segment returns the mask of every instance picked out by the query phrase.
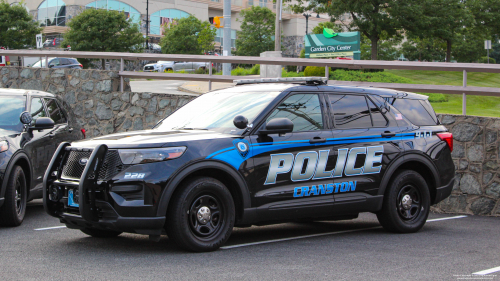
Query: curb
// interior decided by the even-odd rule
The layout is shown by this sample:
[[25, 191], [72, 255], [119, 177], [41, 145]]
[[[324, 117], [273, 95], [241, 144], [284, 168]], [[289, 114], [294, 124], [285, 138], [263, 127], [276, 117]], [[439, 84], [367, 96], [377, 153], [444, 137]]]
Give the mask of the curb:
[[180, 91], [189, 93], [194, 94], [200, 95], [205, 94], [200, 92], [199, 92], [188, 89], [181, 86], [180, 85], [177, 89]]

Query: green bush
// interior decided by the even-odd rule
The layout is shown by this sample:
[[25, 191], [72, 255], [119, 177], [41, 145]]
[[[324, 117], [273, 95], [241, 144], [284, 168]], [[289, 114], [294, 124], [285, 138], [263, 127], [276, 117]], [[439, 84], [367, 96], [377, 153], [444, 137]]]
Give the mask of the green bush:
[[302, 49], [299, 55], [299, 58], [305, 58], [305, 49]]
[[200, 68], [194, 71], [196, 72], [193, 73], [198, 74], [208, 74], [209, 72], [209, 70], [208, 69], [204, 69]]
[[285, 65], [285, 70], [288, 72], [296, 72], [297, 70], [297, 66], [293, 65], [287, 65], [286, 67]]
[[[488, 63], [488, 57], [481, 57], [478, 62], [481, 63]], [[489, 63], [492, 64], [496, 64], [496, 60], [494, 58], [490, 57], [489, 59]]]
[[325, 67], [307, 66], [304, 71], [304, 75], [307, 77], [314, 76], [325, 77]]
[[283, 78], [290, 77], [304, 77], [304, 72], [300, 72], [298, 73], [295, 71], [289, 72], [285, 70], [282, 70], [282, 76]]
[[[369, 72], [367, 73], [359, 71], [349, 71], [338, 69], [330, 72], [330, 80], [351, 81], [379, 82], [386, 83], [402, 83], [409, 84], [414, 82], [407, 78], [402, 77], [391, 73], [383, 72]], [[324, 73], [324, 67], [323, 69], [323, 75]]]
[[260, 75], [260, 66], [261, 65], [257, 64], [253, 66], [250, 71], [249, 75]]
[[436, 103], [444, 102], [448, 102], [449, 100], [448, 96], [444, 94], [438, 93], [427, 93], [423, 95], [425, 95], [429, 96], [429, 102]]

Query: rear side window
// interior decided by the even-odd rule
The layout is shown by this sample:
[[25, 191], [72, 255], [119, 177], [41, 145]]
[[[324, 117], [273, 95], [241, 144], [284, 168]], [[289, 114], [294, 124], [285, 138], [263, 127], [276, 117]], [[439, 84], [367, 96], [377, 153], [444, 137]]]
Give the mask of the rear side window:
[[334, 119], [335, 128], [340, 129], [361, 128], [380, 127], [384, 127], [387, 125], [387, 121], [376, 105], [369, 99], [368, 99], [363, 95], [348, 95], [330, 94], [329, 96]]
[[420, 126], [433, 126], [438, 124], [437, 119], [435, 114], [430, 104], [426, 100], [422, 100], [400, 99], [398, 98], [394, 100], [392, 105], [397, 109], [407, 118], [415, 125]]
[[45, 99], [46, 104], [50, 118], [53, 119], [56, 124], [66, 123], [67, 121], [65, 116], [60, 107], [55, 99]]
[[71, 64], [69, 60], [65, 58], [60, 58], [59, 61], [60, 59], [60, 64], [63, 65], [69, 65]]
[[323, 123], [321, 107], [318, 95], [314, 94], [294, 94], [281, 103], [273, 112], [270, 116], [267, 121], [277, 118], [289, 118], [294, 124], [293, 132], [323, 130]]

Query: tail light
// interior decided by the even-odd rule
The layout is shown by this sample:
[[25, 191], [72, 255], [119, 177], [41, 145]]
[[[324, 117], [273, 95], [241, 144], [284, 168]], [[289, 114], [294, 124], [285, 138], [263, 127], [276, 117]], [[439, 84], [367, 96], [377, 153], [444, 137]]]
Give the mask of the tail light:
[[78, 65], [83, 68], [83, 65], [82, 64]]
[[86, 138], [86, 130], [82, 128], [81, 131], [83, 135], [84, 138]]
[[439, 138], [447, 143], [450, 149], [450, 151], [453, 151], [453, 137], [452, 133], [437, 133], [437, 135]]

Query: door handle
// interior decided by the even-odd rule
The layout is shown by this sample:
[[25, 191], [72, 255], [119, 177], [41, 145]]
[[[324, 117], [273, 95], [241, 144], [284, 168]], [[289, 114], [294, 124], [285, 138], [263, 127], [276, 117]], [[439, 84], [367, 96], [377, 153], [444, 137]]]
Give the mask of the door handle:
[[309, 141], [311, 145], [312, 144], [318, 143], [322, 143], [326, 142], [326, 138], [316, 137], [315, 137]]
[[396, 134], [389, 131], [386, 131], [380, 135], [383, 137], [392, 137], [396, 135]]
[[68, 130], [71, 134], [72, 133], [74, 129], [73, 128], [69, 128]]

